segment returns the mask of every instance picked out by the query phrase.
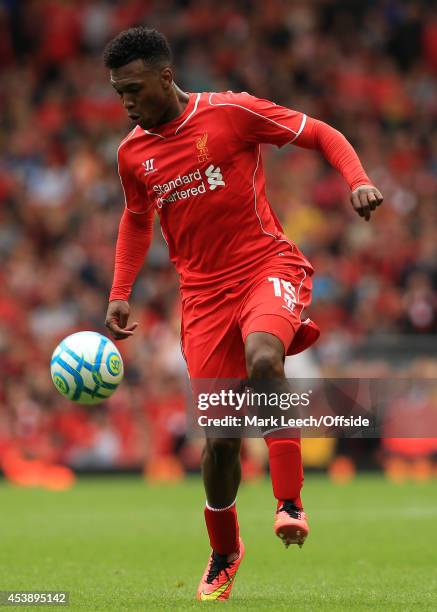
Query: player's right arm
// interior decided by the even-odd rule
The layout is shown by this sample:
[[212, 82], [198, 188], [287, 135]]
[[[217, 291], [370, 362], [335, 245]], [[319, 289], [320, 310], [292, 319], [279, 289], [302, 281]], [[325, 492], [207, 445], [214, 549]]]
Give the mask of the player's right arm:
[[143, 264], [151, 242], [152, 235], [153, 209], [148, 205], [144, 186], [137, 178], [127, 162], [126, 157], [120, 147], [118, 154], [118, 160], [119, 174], [125, 197], [125, 209], [120, 221], [115, 253], [114, 275], [106, 317], [105, 324], [115, 339], [120, 340], [131, 336], [138, 325], [137, 321], [128, 325], [130, 310], [128, 301], [136, 278]]

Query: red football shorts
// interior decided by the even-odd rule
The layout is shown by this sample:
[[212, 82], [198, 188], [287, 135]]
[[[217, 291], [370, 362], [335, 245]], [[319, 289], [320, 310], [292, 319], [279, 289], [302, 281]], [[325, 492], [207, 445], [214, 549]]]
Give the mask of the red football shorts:
[[282, 341], [285, 355], [293, 355], [306, 349], [316, 341], [320, 333], [318, 327], [309, 319], [303, 316], [304, 309], [311, 303], [311, 270], [301, 267], [276, 263], [250, 278], [214, 291], [202, 292], [182, 298], [182, 319], [181, 344], [191, 378], [247, 378], [244, 344], [248, 334], [255, 332], [265, 332], [273, 335]]

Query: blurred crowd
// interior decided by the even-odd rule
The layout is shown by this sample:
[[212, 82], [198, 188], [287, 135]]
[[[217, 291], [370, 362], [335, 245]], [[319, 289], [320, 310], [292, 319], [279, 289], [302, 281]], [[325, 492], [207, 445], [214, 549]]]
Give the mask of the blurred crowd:
[[[0, 8], [0, 352], [0, 456], [19, 450], [28, 456], [78, 467], [124, 467], [145, 465], [159, 473], [161, 458], [178, 457], [179, 464], [165, 463], [163, 471], [194, 470], [199, 462], [199, 444], [185, 440], [183, 384], [187, 375], [179, 346], [180, 307], [177, 279], [159, 231], [155, 231], [153, 245], [132, 297], [133, 318], [141, 323], [135, 337], [119, 345], [126, 363], [126, 381], [105, 407], [90, 412], [61, 399], [49, 378], [50, 355], [59, 340], [73, 331], [90, 329], [106, 333], [103, 325], [112, 277], [114, 247], [123, 200], [116, 167], [116, 148], [131, 126], [102, 66], [101, 53], [106, 42], [121, 30], [141, 23], [165, 32], [174, 50], [176, 81], [185, 91], [244, 90], [319, 118], [343, 132], [356, 148], [369, 175], [386, 199], [368, 225], [351, 211], [347, 185], [319, 154], [290, 146], [280, 150], [265, 148], [268, 196], [289, 237], [296, 242], [316, 268], [311, 315], [323, 332], [316, 348], [286, 365], [290, 375], [388, 376], [400, 365], [407, 376], [436, 376], [437, 367], [432, 355], [416, 356], [414, 346], [437, 331], [437, 135], [437, 20], [434, 2], [387, 0], [362, 1], [236, 0], [88, 0], [0, 0]], [[357, 347], [386, 333], [411, 338], [411, 360], [403, 353], [401, 362], [353, 360]]]

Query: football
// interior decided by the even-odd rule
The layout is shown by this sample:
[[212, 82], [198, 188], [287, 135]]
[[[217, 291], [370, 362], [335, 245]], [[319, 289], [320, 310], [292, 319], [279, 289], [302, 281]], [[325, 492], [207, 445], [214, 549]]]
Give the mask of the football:
[[71, 335], [62, 340], [53, 352], [51, 360], [51, 375], [54, 385], [62, 395], [77, 403], [91, 405], [97, 404], [110, 397], [117, 388], [123, 378], [124, 371], [122, 358], [118, 350], [111, 340], [97, 332], [89, 331], [83, 331]]

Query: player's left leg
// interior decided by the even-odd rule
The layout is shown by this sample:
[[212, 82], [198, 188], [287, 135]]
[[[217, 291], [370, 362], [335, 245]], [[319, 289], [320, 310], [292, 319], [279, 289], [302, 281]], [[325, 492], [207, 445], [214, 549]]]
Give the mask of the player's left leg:
[[[275, 532], [283, 541], [286, 546], [295, 543], [302, 545], [309, 531], [300, 496], [303, 483], [303, 473], [299, 432], [294, 432], [294, 437], [289, 430], [285, 430], [278, 435], [278, 430], [264, 436], [268, 447], [270, 471], [274, 496], [277, 500], [277, 510], [275, 518]], [[248, 376], [255, 388], [258, 380], [261, 384], [260, 391], [267, 390], [278, 394], [290, 392], [284, 371], [284, 342], [271, 333], [259, 332], [253, 332], [247, 336], [245, 346]]]
[[[319, 331], [316, 325], [309, 319], [301, 319], [303, 311], [310, 303], [311, 295], [311, 284], [310, 271], [302, 267], [282, 264], [273, 265], [267, 272], [261, 272], [258, 278], [252, 280], [248, 297], [244, 303], [239, 319], [245, 346], [246, 365], [248, 374], [252, 381], [262, 381], [262, 387], [270, 386], [273, 393], [290, 393], [290, 389], [285, 378], [284, 367], [285, 356], [299, 352], [311, 345], [318, 337]], [[265, 439], [268, 446], [271, 477], [274, 494], [278, 502], [275, 520], [275, 532], [287, 546], [292, 543], [302, 544], [308, 533], [308, 528], [300, 497], [303, 481], [303, 473], [299, 432], [295, 430], [266, 431]]]

